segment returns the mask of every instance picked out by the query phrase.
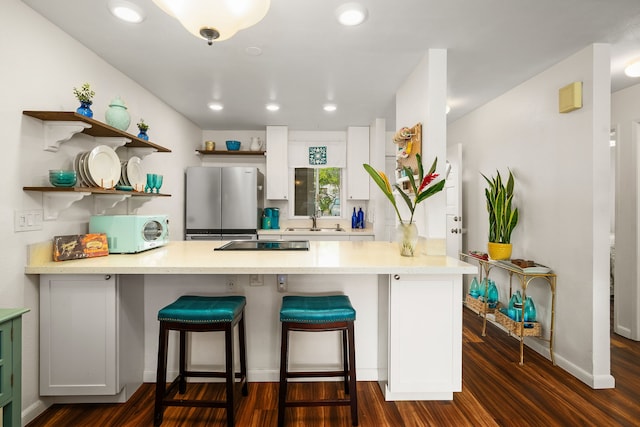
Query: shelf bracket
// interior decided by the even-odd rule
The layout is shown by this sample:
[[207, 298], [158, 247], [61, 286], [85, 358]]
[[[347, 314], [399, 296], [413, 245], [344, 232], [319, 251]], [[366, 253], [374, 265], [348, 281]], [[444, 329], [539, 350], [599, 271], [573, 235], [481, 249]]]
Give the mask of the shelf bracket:
[[154, 198], [154, 196], [141, 196], [131, 197], [127, 199], [127, 214], [132, 214], [136, 213], [137, 209]]
[[74, 202], [78, 201], [87, 196], [92, 194], [89, 192], [43, 192], [43, 200], [44, 220], [54, 220], [58, 218], [59, 212], [70, 207]]
[[57, 152], [61, 143], [65, 142], [72, 138], [75, 134], [83, 132], [86, 128], [91, 128], [91, 124], [78, 121], [44, 121], [44, 151]]
[[106, 145], [115, 150], [117, 148], [123, 146], [128, 143], [132, 141], [130, 138], [122, 137], [94, 137], [96, 141], [101, 144]]
[[158, 151], [154, 148], [150, 147], [125, 147], [128, 151], [129, 157], [134, 156], [136, 156], [142, 159], [147, 156]]
[[94, 194], [94, 213], [97, 215], [101, 215], [105, 213], [105, 211], [114, 207], [119, 203], [131, 197], [131, 195], [125, 194]]

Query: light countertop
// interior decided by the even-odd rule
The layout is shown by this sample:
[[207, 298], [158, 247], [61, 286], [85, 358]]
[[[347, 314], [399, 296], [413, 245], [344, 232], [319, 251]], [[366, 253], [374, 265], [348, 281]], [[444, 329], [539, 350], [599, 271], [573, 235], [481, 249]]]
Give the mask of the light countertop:
[[310, 241], [310, 251], [213, 251], [217, 247], [222, 246], [226, 241], [172, 241], [168, 245], [137, 254], [112, 255], [87, 259], [56, 262], [52, 261], [52, 246], [50, 242], [30, 245], [28, 264], [25, 268], [26, 274], [238, 274], [448, 274], [472, 274], [477, 272], [477, 267], [452, 257], [419, 255], [414, 257], [401, 257], [396, 243], [377, 241]]

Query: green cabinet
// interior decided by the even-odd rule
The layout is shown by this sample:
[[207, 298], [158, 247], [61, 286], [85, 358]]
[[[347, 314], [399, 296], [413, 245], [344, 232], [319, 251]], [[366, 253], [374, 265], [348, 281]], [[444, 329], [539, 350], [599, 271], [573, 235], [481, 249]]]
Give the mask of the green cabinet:
[[21, 368], [22, 328], [22, 314], [28, 312], [28, 309], [0, 309], [0, 408], [2, 408], [2, 425], [5, 427], [21, 427]]

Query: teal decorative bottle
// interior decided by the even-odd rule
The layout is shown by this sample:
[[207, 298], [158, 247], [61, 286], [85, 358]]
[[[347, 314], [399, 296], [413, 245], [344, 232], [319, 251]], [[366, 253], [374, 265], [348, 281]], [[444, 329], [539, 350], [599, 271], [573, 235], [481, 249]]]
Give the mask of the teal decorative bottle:
[[106, 123], [111, 126], [117, 129], [124, 131], [128, 129], [131, 120], [130, 115], [124, 103], [120, 97], [115, 97], [111, 102], [107, 110], [105, 115]]
[[477, 280], [475, 276], [474, 276], [472, 280], [470, 285], [470, 289], [469, 293], [471, 297], [477, 299], [480, 293], [479, 290], [479, 285]]
[[483, 278], [479, 285], [479, 298], [482, 302], [486, 301], [487, 293], [487, 278]]
[[524, 321], [527, 322], [535, 322], [536, 320], [536, 310], [535, 305], [532, 298], [529, 296], [526, 297], [524, 312]]
[[495, 308], [499, 300], [499, 295], [498, 290], [493, 280], [489, 279], [488, 282], [489, 283], [487, 293], [487, 301], [489, 305], [489, 308]]

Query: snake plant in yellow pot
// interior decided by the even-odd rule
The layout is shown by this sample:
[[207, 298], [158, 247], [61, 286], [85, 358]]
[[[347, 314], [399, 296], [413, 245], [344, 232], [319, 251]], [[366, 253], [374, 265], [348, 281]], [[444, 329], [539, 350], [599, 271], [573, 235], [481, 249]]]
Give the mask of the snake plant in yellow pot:
[[511, 239], [512, 232], [518, 221], [518, 209], [512, 207], [514, 187], [514, 178], [512, 173], [509, 169], [509, 176], [505, 185], [499, 172], [497, 170], [497, 176], [489, 178], [481, 174], [490, 186], [485, 191], [487, 209], [489, 216], [489, 236], [488, 251], [491, 259], [510, 259], [512, 250]]
[[404, 170], [411, 186], [411, 191], [408, 195], [397, 183], [393, 186], [408, 206], [410, 213], [410, 217], [408, 221], [403, 220], [398, 209], [391, 185], [388, 178], [384, 172], [376, 170], [368, 164], [362, 165], [389, 200], [394, 208], [400, 222], [399, 227], [399, 231], [400, 251], [402, 256], [413, 256], [414, 254], [418, 236], [416, 227], [413, 221], [414, 213], [417, 205], [428, 198], [441, 191], [444, 187], [445, 183], [444, 179], [432, 184], [432, 182], [440, 175], [435, 173], [437, 165], [437, 157], [434, 161], [426, 176], [425, 177], [420, 154], [416, 154], [419, 175], [417, 182], [410, 168], [404, 166]]

